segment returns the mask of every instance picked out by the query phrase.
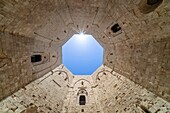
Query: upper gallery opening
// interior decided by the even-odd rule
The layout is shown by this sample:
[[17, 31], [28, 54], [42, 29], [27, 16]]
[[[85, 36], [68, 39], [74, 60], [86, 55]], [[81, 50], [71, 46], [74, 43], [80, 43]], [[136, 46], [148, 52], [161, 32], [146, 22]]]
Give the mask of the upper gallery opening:
[[68, 70], [69, 70], [75, 75], [90, 75], [100, 67], [103, 63], [103, 51], [104, 51], [102, 46], [96, 41], [92, 35], [82, 34], [74, 34], [62, 47], [62, 62]]

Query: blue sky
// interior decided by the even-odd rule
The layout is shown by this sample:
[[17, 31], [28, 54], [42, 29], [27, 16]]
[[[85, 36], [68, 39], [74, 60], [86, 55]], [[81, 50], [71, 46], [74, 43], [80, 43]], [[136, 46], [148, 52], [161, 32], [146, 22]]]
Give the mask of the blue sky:
[[99, 67], [103, 64], [103, 49], [101, 45], [91, 36], [93, 35], [88, 35], [74, 34], [62, 47], [62, 62], [66, 67], [67, 68], [75, 75], [90, 75]]

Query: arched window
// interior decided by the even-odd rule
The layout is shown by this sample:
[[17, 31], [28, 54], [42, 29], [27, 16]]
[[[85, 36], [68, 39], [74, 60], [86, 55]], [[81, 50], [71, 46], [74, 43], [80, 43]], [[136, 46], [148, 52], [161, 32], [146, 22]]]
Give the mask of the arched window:
[[86, 97], [84, 95], [80, 95], [79, 100], [79, 104], [81, 105], [85, 105], [86, 103]]
[[32, 63], [39, 62], [42, 60], [42, 56], [40, 55], [32, 55], [31, 57], [31, 61]]

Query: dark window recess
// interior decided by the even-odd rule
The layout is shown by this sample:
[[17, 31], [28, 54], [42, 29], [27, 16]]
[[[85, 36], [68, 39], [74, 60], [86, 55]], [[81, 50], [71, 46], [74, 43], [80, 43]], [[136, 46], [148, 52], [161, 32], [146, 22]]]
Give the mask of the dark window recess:
[[81, 105], [85, 105], [86, 101], [86, 97], [83, 95], [82, 94], [79, 98], [79, 104]]
[[117, 32], [122, 29], [121, 28], [118, 24], [116, 24], [111, 27], [112, 32], [116, 33]]
[[141, 105], [140, 108], [146, 113], [151, 113], [145, 106]]
[[84, 112], [84, 109], [82, 109], [81, 112]]
[[141, 12], [145, 14], [149, 13], [153, 11], [160, 5], [162, 5], [160, 4], [164, 1], [162, 0], [148, 0], [144, 1], [146, 0], [141, 0], [140, 4], [139, 5], [140, 7], [139, 8]]
[[40, 62], [42, 60], [42, 56], [40, 55], [32, 55], [31, 57], [31, 61], [32, 63], [36, 62]]
[[149, 5], [153, 5], [159, 3], [161, 1], [159, 0], [147, 0], [147, 4]]

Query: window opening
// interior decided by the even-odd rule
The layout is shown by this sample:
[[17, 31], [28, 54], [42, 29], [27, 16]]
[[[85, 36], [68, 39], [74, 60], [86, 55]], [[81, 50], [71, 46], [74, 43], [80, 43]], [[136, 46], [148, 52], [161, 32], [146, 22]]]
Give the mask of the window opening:
[[149, 5], [153, 5], [159, 3], [160, 0], [147, 0], [147, 4]]
[[79, 98], [79, 104], [81, 105], [85, 105], [86, 101], [86, 97], [83, 95], [82, 94]]
[[164, 0], [141, 0], [140, 5], [139, 3], [139, 8], [141, 12], [145, 14], [149, 13], [153, 11], [159, 6], [160, 6], [163, 1]]
[[32, 63], [36, 62], [40, 62], [42, 60], [42, 56], [40, 55], [32, 55], [31, 57], [31, 61]]
[[120, 24], [116, 24], [111, 27], [112, 32], [116, 33], [117, 32], [122, 29], [121, 28], [119, 25]]

